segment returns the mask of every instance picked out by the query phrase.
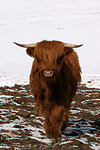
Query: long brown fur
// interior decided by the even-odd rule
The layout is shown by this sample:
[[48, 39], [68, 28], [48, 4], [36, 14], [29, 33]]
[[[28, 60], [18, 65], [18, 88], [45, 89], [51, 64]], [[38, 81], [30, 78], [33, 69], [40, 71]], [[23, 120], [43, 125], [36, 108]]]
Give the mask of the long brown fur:
[[[48, 136], [53, 137], [60, 137], [61, 135], [60, 131], [64, 123], [68, 121], [68, 112], [70, 108], [71, 104], [72, 101], [75, 95], [77, 89], [77, 85], [81, 80], [81, 74], [80, 76], [81, 71], [78, 59], [78, 57], [75, 51], [71, 48], [66, 48], [62, 42], [56, 41], [44, 41], [37, 43], [35, 48], [29, 48], [27, 49], [27, 53], [29, 56], [33, 56], [35, 59], [33, 63], [31, 72], [30, 77], [30, 85], [32, 93], [34, 96], [35, 104], [38, 108], [41, 114], [43, 114], [45, 118], [44, 127]], [[47, 78], [42, 76], [42, 71], [46, 69], [50, 69], [54, 70], [55, 74], [55, 76], [51, 78]]]

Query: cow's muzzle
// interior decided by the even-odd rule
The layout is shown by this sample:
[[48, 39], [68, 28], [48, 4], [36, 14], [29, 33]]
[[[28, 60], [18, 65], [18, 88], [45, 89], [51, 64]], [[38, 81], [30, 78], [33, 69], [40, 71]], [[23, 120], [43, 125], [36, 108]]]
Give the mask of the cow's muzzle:
[[43, 70], [43, 73], [44, 77], [53, 77], [54, 73], [54, 71], [52, 70]]

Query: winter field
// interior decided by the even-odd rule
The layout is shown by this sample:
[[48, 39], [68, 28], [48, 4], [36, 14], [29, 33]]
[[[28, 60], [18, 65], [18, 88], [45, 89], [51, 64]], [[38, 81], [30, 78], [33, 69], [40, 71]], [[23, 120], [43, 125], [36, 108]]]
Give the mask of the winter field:
[[[99, 48], [100, 38], [100, 0], [86, 0], [82, 1], [78, 0], [49, 0], [51, 1], [43, 0], [16, 0], [0, 0], [0, 68], [0, 150], [34, 150], [38, 149], [47, 150], [60, 150], [100, 150], [100, 52]], [[25, 49], [16, 46], [12, 42], [27, 43], [32, 43], [37, 42], [42, 40], [59, 40], [65, 42], [80, 44], [83, 43], [83, 47], [74, 50], [78, 53], [80, 63], [82, 70], [82, 81], [77, 92], [70, 111], [69, 122], [68, 127], [62, 132], [63, 136], [61, 141], [57, 142], [52, 139], [48, 138], [43, 127], [44, 118], [34, 111], [34, 98], [31, 94], [29, 87], [29, 76], [32, 64], [33, 59], [26, 55]]]
[[2, 73], [4, 74], [0, 74], [0, 84], [1, 82], [0, 91], [0, 149], [3, 150], [34, 150], [38, 149], [47, 150], [53, 150], [51, 149], [57, 150], [61, 149], [64, 150], [68, 149], [73, 150], [100, 150], [100, 83], [100, 76], [92, 75], [83, 75], [82, 78], [82, 83], [79, 87], [75, 97], [72, 103], [72, 105], [70, 111], [68, 127], [67, 127], [62, 131], [63, 137], [62, 135], [61, 141], [57, 141], [57, 142], [53, 139], [48, 138], [43, 127], [44, 119], [44, 117], [41, 117], [38, 112], [35, 111], [34, 106], [34, 98], [31, 94], [28, 83], [29, 83], [29, 76], [26, 74], [14, 74]]

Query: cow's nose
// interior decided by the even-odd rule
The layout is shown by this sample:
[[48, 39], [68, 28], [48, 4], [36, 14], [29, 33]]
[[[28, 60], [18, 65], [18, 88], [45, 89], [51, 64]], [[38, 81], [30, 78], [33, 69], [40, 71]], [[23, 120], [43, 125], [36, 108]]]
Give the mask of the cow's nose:
[[44, 76], [47, 77], [52, 77], [54, 72], [52, 71], [54, 70], [44, 70], [43, 73]]

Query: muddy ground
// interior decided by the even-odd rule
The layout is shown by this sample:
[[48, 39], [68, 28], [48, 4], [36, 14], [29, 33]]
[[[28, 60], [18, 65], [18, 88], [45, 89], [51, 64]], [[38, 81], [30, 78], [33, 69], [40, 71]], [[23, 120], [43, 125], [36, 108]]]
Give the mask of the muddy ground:
[[72, 106], [70, 111], [69, 122], [68, 127], [63, 131], [62, 132], [63, 135], [61, 141], [57, 142], [53, 139], [51, 139], [47, 138], [44, 128], [42, 127], [44, 120], [44, 118], [39, 115], [39, 113], [34, 110], [34, 107], [33, 96], [32, 96], [28, 85], [16, 85], [12, 87], [0, 87], [0, 150], [7, 150], [5, 149], [14, 150], [51, 150], [51, 149], [56, 150], [91, 150], [95, 149], [96, 150], [100, 150], [100, 89], [92, 88], [87, 88], [84, 84], [80, 85], [75, 98], [73, 102], [72, 101]]

